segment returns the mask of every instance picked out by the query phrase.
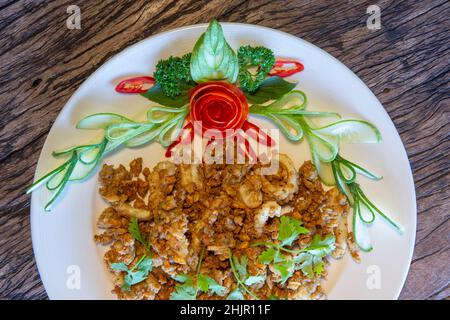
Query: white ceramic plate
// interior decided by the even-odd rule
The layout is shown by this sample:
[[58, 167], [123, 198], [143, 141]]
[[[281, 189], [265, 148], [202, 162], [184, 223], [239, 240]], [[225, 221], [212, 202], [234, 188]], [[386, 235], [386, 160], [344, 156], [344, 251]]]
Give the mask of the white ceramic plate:
[[[410, 167], [404, 147], [392, 122], [379, 101], [362, 81], [341, 63], [327, 53], [305, 41], [283, 32], [254, 25], [222, 23], [228, 43], [235, 49], [244, 44], [261, 45], [271, 48], [277, 56], [298, 59], [304, 63], [306, 70], [290, 78], [299, 81], [298, 88], [304, 91], [309, 97], [308, 110], [337, 111], [344, 116], [368, 120], [376, 125], [383, 135], [383, 143], [376, 145], [344, 145], [342, 154], [353, 161], [361, 164], [384, 177], [383, 181], [375, 182], [360, 177], [360, 183], [370, 199], [404, 226], [405, 232], [401, 237], [379, 217], [370, 229], [374, 250], [370, 253], [362, 255], [362, 262], [356, 265], [349, 256], [332, 264], [328, 280], [323, 284], [329, 299], [397, 299], [408, 272], [413, 250], [416, 227], [416, 206], [414, 185]], [[111, 299], [112, 282], [102, 262], [102, 249], [93, 242], [96, 219], [106, 205], [98, 195], [97, 175], [93, 175], [86, 182], [70, 184], [61, 197], [55, 204], [51, 213], [44, 212], [43, 208], [48, 197], [45, 187], [33, 192], [31, 204], [31, 219], [33, 246], [40, 275], [50, 299]], [[36, 171], [36, 178], [41, 176], [60, 163], [50, 155], [52, 151], [64, 147], [88, 142], [95, 138], [95, 132], [74, 129], [80, 117], [99, 112], [113, 112], [133, 117], [144, 113], [150, 102], [138, 95], [121, 95], [114, 92], [114, 85], [124, 77], [152, 73], [158, 59], [173, 55], [179, 55], [189, 52], [207, 25], [196, 25], [181, 28], [154, 36], [133, 45], [111, 59], [89, 77], [75, 93], [62, 110], [51, 129], [40, 156]], [[103, 161], [112, 164], [127, 163], [136, 157], [143, 156], [146, 166], [153, 166], [164, 157], [163, 147], [155, 143], [140, 149], [127, 149], [108, 155]], [[306, 142], [294, 144], [281, 137], [280, 149], [291, 157], [298, 166], [310, 157]], [[269, 129], [274, 127], [271, 123], [259, 120], [255, 122]]]

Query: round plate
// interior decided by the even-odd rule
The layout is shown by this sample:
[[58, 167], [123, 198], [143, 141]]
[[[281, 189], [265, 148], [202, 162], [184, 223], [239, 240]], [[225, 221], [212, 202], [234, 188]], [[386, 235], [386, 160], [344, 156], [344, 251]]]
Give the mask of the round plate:
[[[344, 118], [356, 118], [370, 121], [378, 127], [383, 136], [383, 142], [375, 145], [356, 144], [343, 146], [342, 153], [345, 157], [384, 177], [382, 181], [376, 182], [360, 177], [359, 181], [369, 198], [383, 210], [403, 225], [405, 229], [404, 235], [397, 234], [380, 216], [369, 230], [374, 248], [372, 252], [362, 255], [360, 264], [355, 263], [348, 255], [340, 261], [333, 261], [327, 279], [323, 285], [329, 299], [396, 299], [404, 283], [412, 257], [416, 227], [416, 211], [415, 192], [411, 170], [404, 147], [392, 122], [380, 102], [362, 81], [339, 61], [320, 49], [301, 39], [279, 31], [254, 25], [222, 23], [226, 38], [234, 49], [245, 44], [265, 46], [272, 49], [277, 57], [295, 58], [303, 62], [306, 70], [290, 78], [299, 82], [298, 87], [308, 95], [308, 110], [335, 111], [341, 113]], [[49, 214], [42, 209], [49, 197], [44, 187], [33, 192], [31, 203], [31, 220], [33, 247], [40, 275], [50, 299], [112, 299], [112, 281], [102, 262], [103, 249], [93, 242], [96, 219], [106, 205], [98, 194], [97, 174], [81, 183], [70, 183]], [[115, 93], [114, 86], [119, 80], [130, 76], [151, 74], [158, 60], [173, 55], [181, 55], [191, 51], [195, 42], [207, 25], [203, 24], [180, 28], [148, 38], [128, 48], [108, 61], [85, 81], [66, 104], [57, 118], [47, 138], [40, 156], [36, 171], [36, 178], [41, 176], [59, 164], [59, 160], [52, 157], [51, 151], [68, 146], [90, 142], [101, 136], [101, 132], [74, 129], [79, 119], [89, 114], [101, 112], [113, 112], [136, 118], [142, 116], [151, 103], [139, 95], [126, 95]], [[111, 164], [128, 163], [136, 157], [143, 157], [145, 165], [152, 167], [159, 161], [164, 159], [164, 150], [159, 144], [154, 143], [138, 149], [125, 149], [108, 155], [102, 162]], [[306, 142], [292, 143], [280, 136], [280, 150], [290, 156], [298, 166], [311, 158]], [[259, 119], [254, 119], [259, 125], [269, 128], [274, 128], [272, 123]]]

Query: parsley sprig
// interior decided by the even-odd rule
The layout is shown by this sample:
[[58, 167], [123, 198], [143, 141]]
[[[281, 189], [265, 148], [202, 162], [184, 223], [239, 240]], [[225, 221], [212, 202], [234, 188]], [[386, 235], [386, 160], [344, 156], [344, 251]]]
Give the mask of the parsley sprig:
[[290, 248], [299, 235], [309, 233], [309, 230], [303, 227], [301, 221], [283, 215], [280, 220], [278, 239], [277, 243], [267, 242], [263, 242], [255, 243], [254, 246], [265, 246], [268, 248], [261, 253], [258, 259], [262, 264], [271, 264], [281, 277], [281, 283], [285, 283], [297, 270], [301, 270], [304, 274], [311, 278], [316, 274], [321, 274], [324, 269], [324, 258], [334, 250], [335, 237], [329, 234], [323, 238], [316, 234], [309, 245], [303, 249], [294, 250]]
[[136, 263], [131, 269], [126, 264], [122, 262], [116, 263], [111, 263], [111, 267], [113, 270], [122, 271], [127, 273], [124, 278], [124, 283], [122, 286], [122, 290], [126, 291], [130, 291], [132, 285], [139, 283], [145, 280], [148, 276], [148, 275], [152, 270], [153, 261], [151, 256], [150, 247], [147, 241], [143, 236], [140, 231], [138, 222], [137, 218], [132, 218], [129, 224], [128, 230], [131, 235], [146, 248], [146, 252]]
[[237, 256], [233, 256], [230, 250], [229, 259], [232, 272], [238, 284], [235, 290], [232, 291], [227, 298], [227, 300], [244, 300], [244, 297], [242, 291], [243, 290], [249, 294], [252, 297], [257, 300], [260, 299], [247, 287], [255, 284], [259, 284], [265, 281], [265, 276], [261, 275], [253, 276], [249, 275], [247, 270], [248, 258], [247, 256], [242, 256], [240, 260]]
[[201, 265], [203, 258], [204, 251], [202, 251], [197, 267], [196, 274], [195, 276], [191, 276], [186, 274], [181, 274], [174, 277], [174, 279], [180, 283], [175, 286], [175, 290], [170, 294], [170, 300], [196, 300], [198, 293], [201, 292], [207, 293], [208, 291], [219, 296], [224, 296], [226, 288], [218, 284], [215, 280], [208, 276], [200, 273]]

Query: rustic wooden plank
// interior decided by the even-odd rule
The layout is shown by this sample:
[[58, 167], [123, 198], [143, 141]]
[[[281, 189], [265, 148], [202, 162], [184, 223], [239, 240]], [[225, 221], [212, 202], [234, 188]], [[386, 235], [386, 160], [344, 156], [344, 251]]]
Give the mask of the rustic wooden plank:
[[132, 44], [151, 35], [181, 26], [205, 22], [214, 17], [222, 21], [243, 22], [263, 25], [291, 33], [315, 44], [332, 54], [354, 71], [373, 91], [383, 104], [396, 125], [410, 158], [415, 180], [418, 205], [418, 231], [413, 261], [407, 281], [400, 297], [404, 299], [448, 299], [450, 272], [448, 268], [450, 235], [449, 214], [450, 210], [449, 119], [449, 54], [450, 4], [445, 0], [421, 1], [377, 1], [382, 13], [382, 28], [376, 32], [366, 29], [366, 8], [372, 3], [368, 1], [271, 1], [267, 0], [203, 1], [76, 1], [82, 12], [82, 30], [69, 30], [65, 27], [66, 9], [73, 1], [5, 0], [0, 5], [0, 104], [2, 112], [0, 119], [0, 181], [7, 182], [0, 185], [0, 299], [41, 299], [46, 297], [37, 272], [32, 252], [29, 225], [29, 196], [24, 195], [23, 190], [32, 179], [36, 162], [47, 134], [56, 116], [78, 86], [96, 69], [112, 56]]

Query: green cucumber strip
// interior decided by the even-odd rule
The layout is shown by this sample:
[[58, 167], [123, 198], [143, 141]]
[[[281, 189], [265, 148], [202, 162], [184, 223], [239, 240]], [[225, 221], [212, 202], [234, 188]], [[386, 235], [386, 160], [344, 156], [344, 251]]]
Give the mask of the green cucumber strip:
[[75, 146], [64, 149], [53, 151], [52, 154], [53, 156], [57, 157], [61, 156], [66, 155], [73, 152], [85, 149], [93, 149], [100, 145], [98, 144], [92, 144], [90, 145], [85, 145]]
[[360, 120], [342, 120], [313, 130], [320, 134], [329, 136], [338, 137], [340, 142], [347, 143], [379, 143], [382, 139], [381, 134], [377, 128], [369, 122]]
[[352, 190], [342, 179], [338, 171], [339, 171], [338, 165], [336, 161], [332, 161], [331, 163], [333, 175], [336, 182], [336, 185], [341, 193], [346, 196], [347, 199], [351, 206], [354, 206], [354, 204], [356, 200], [353, 194]]
[[399, 234], [403, 234], [404, 230], [403, 226], [402, 226], [396, 222], [391, 218], [376, 207], [367, 197], [358, 186], [357, 191], [359, 197], [360, 197], [367, 207], [369, 207], [376, 212], [386, 220], [390, 225], [394, 227], [394, 228]]
[[107, 139], [104, 139], [100, 144], [97, 153], [95, 157], [91, 162], [87, 163], [81, 160], [82, 155], [80, 153], [78, 156], [78, 160], [79, 160], [75, 166], [71, 175], [69, 178], [70, 181], [79, 181], [83, 180], [91, 174], [95, 169], [100, 162], [105, 153], [106, 147], [108, 143]]
[[360, 217], [359, 210], [360, 212], [360, 201], [358, 197], [355, 197], [355, 204], [353, 208], [353, 219], [352, 223], [353, 227], [353, 233], [355, 241], [355, 242], [361, 250], [365, 252], [369, 252], [373, 250], [373, 247], [370, 241], [370, 237], [368, 235], [367, 228], [365, 228], [364, 224], [359, 221], [358, 217]]
[[83, 163], [84, 164], [90, 164], [96, 161], [101, 150], [100, 146], [97, 147], [93, 149], [90, 149], [79, 152], [79, 161]]
[[145, 128], [148, 129], [154, 126], [151, 124], [133, 123], [134, 124], [127, 123], [122, 123], [118, 124], [115, 124], [107, 127], [105, 136], [109, 141], [118, 140], [128, 140], [130, 136], [132, 136], [135, 131], [139, 129]]
[[[314, 146], [310, 143], [309, 143], [311, 150], [312, 161], [315, 166], [319, 176], [321, 180], [324, 184], [328, 186], [332, 186], [336, 184], [336, 182], [333, 173], [332, 167], [330, 163], [323, 163], [319, 158], [314, 149]], [[307, 137], [308, 142], [309, 142], [309, 138], [307, 134], [306, 138]]]
[[299, 141], [302, 139], [303, 135], [303, 130], [300, 124], [292, 119], [291, 117], [287, 116], [269, 113], [265, 115], [276, 123], [280, 129], [286, 137], [290, 140], [295, 141]]
[[379, 176], [372, 173], [366, 169], [350, 161], [339, 156], [339, 160], [341, 163], [345, 163], [345, 165], [352, 167], [355, 171], [355, 172], [365, 176], [373, 180], [381, 180], [383, 176]]
[[163, 107], [159, 106], [155, 106], [155, 107], [150, 108], [147, 113], [147, 118], [149, 122], [157, 124], [162, 123], [168, 121], [175, 116], [176, 113], [185, 113], [188, 109], [187, 107], [177, 108]]
[[59, 172], [64, 169], [67, 164], [67, 162], [58, 167], [53, 170], [36, 181], [28, 187], [27, 186], [26, 193], [28, 194], [30, 193], [39, 187], [48, 179], [52, 177]]
[[77, 123], [76, 128], [81, 129], [105, 129], [109, 126], [114, 124], [123, 123], [134, 123], [134, 121], [123, 116], [117, 114], [111, 113], [99, 113], [97, 114], [90, 115], [82, 119]]
[[161, 130], [161, 125], [155, 125], [154, 127], [149, 130], [146, 131], [125, 142], [125, 146], [128, 147], [137, 147], [149, 142], [155, 139], [159, 134]]
[[68, 160], [66, 163], [65, 168], [59, 172], [49, 179], [48, 180], [46, 184], [46, 188], [50, 191], [52, 191], [58, 189], [63, 181], [67, 170], [71, 161], [72, 160]]
[[44, 208], [45, 211], [50, 211], [51, 207], [55, 200], [56, 200], [63, 190], [68, 181], [71, 174], [77, 162], [77, 158], [76, 153], [73, 153], [72, 157], [70, 160], [70, 164], [69, 164], [63, 180], [58, 189], [56, 189], [52, 195], [51, 199], [48, 201]]
[[333, 173], [332, 172], [332, 168], [330, 164], [328, 163], [321, 162], [317, 155], [314, 152], [313, 161], [313, 162], [316, 167], [319, 176], [321, 180], [324, 184], [328, 186], [332, 186], [336, 184]]
[[332, 140], [330, 137], [326, 137], [317, 135], [313, 129], [309, 128], [308, 130], [308, 134], [310, 137], [310, 143], [312, 144], [315, 151], [317, 155], [322, 162], [330, 162], [334, 160], [338, 153], [339, 148], [337, 142]]
[[290, 110], [283, 110], [277, 113], [282, 114], [289, 114], [301, 116], [312, 117], [326, 117], [341, 118], [341, 116], [339, 113], [331, 112], [313, 111], [309, 111], [298, 109], [294, 109]]
[[[358, 212], [360, 220], [364, 223], [368, 225], [373, 223], [375, 220], [375, 214], [371, 207], [370, 207], [365, 203], [364, 199], [359, 198], [359, 204], [358, 202], [359, 208], [359, 212]], [[369, 217], [367, 220], [365, 216], [367, 216]]]
[[78, 160], [75, 166], [69, 179], [69, 181], [79, 181], [83, 180], [90, 175], [91, 171], [92, 173], [99, 162], [95, 161], [89, 164], [85, 164]]
[[186, 116], [186, 114], [180, 114], [174, 118], [166, 124], [163, 125], [159, 134], [159, 141], [160, 143], [163, 147], [167, 147], [177, 138], [182, 127]]
[[276, 114], [295, 114], [295, 112], [303, 111], [305, 107], [307, 99], [306, 95], [302, 91], [296, 90], [292, 90], [270, 104], [268, 105], [251, 105], [249, 112], [255, 114], [260, 114], [265, 115], [269, 113]]
[[338, 171], [341, 177], [345, 182], [345, 183], [349, 184], [355, 181], [356, 179], [356, 173], [355, 169], [351, 166], [344, 162], [342, 162], [337, 159], [336, 160], [338, 164], [337, 166], [338, 170]]

